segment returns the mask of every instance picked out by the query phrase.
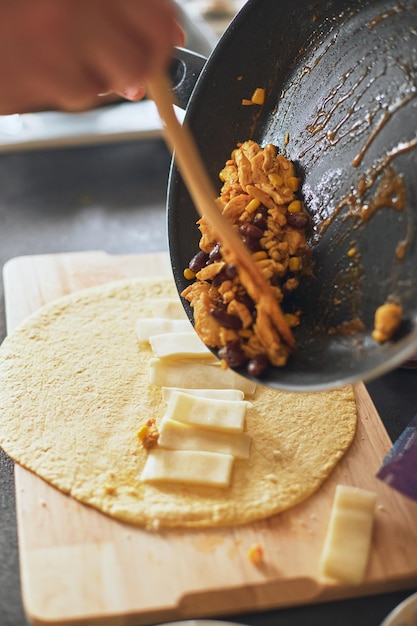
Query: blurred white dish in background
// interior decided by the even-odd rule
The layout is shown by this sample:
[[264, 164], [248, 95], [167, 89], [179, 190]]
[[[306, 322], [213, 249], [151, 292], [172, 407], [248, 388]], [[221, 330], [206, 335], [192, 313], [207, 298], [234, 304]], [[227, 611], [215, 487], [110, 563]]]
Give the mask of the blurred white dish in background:
[[384, 620], [380, 626], [417, 626], [417, 592], [406, 599], [395, 608]]
[[[54, 111], [5, 116], [0, 116], [0, 152], [11, 152], [37, 149], [87, 145], [110, 142], [140, 139], [147, 139], [160, 136], [162, 129], [161, 122], [154, 103], [148, 100], [137, 102], [131, 102], [123, 101], [80, 113], [63, 113]], [[182, 119], [184, 112], [178, 108], [178, 118]]]
[[247, 0], [177, 0], [177, 2], [186, 8], [190, 15], [201, 16], [205, 19], [216, 34], [220, 36], [224, 31], [236, 13], [240, 10]]

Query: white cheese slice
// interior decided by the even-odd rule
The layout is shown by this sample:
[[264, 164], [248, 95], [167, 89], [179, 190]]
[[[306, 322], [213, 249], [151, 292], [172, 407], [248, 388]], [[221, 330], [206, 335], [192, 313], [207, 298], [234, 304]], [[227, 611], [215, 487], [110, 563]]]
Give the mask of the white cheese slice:
[[136, 332], [137, 338], [141, 341], [149, 341], [150, 337], [153, 335], [168, 333], [192, 331], [193, 328], [188, 319], [173, 319], [157, 317], [150, 318], [146, 318], [138, 319], [136, 325]]
[[244, 400], [244, 393], [238, 389], [196, 389], [173, 387], [162, 387], [162, 399], [164, 402], [168, 402], [171, 396], [173, 391], [181, 391], [193, 396], [227, 400]]
[[225, 488], [229, 486], [230, 482], [233, 463], [233, 456], [219, 453], [200, 451], [155, 449], [149, 452], [144, 468], [141, 475], [141, 480], [145, 482], [165, 481], [214, 486]]
[[338, 485], [336, 491], [327, 532], [320, 561], [320, 575], [325, 578], [357, 585], [363, 581], [370, 552], [376, 495], [374, 492], [350, 486]]
[[179, 450], [183, 450], [208, 451], [231, 455], [237, 459], [248, 459], [250, 455], [251, 436], [245, 432], [236, 433], [222, 432], [188, 425], [169, 419], [164, 419], [160, 426], [159, 432], [158, 445], [164, 448]]
[[235, 433], [242, 432], [244, 428], [247, 407], [251, 406], [249, 402], [245, 401], [232, 401], [209, 398], [203, 398], [187, 394], [180, 391], [172, 392], [171, 397], [167, 405], [163, 420], [172, 419], [187, 424], [202, 428]]
[[176, 332], [152, 335], [149, 339], [151, 347], [155, 357], [162, 358], [198, 358], [214, 361], [218, 360], [215, 356], [207, 347], [192, 328], [189, 332]]
[[150, 359], [150, 383], [162, 387], [213, 388], [226, 388], [239, 389], [246, 395], [250, 395], [254, 394], [256, 386], [253, 382], [237, 374], [231, 369], [222, 370], [219, 363], [212, 363], [193, 361], [176, 361], [161, 359], [155, 357]]
[[152, 313], [154, 317], [174, 319], [188, 319], [186, 315], [185, 311], [179, 298], [147, 298], [145, 301]]

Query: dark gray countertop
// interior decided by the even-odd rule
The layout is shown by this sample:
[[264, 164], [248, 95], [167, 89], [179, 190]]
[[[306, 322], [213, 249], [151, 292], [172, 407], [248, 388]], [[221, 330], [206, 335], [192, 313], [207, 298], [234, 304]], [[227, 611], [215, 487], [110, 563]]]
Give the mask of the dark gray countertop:
[[[167, 250], [165, 215], [166, 185], [170, 158], [161, 140], [151, 140], [52, 151], [19, 153], [0, 156], [0, 266], [9, 259], [20, 255], [89, 250], [103, 250], [114, 255]], [[347, 601], [239, 616], [226, 619], [259, 626], [378, 626], [391, 609], [414, 590]], [[0, 450], [0, 626], [27, 626], [21, 603], [14, 498], [13, 464]], [[400, 369], [367, 386], [391, 437], [396, 439], [417, 411], [417, 371]], [[3, 302], [0, 314], [0, 341], [6, 336]]]

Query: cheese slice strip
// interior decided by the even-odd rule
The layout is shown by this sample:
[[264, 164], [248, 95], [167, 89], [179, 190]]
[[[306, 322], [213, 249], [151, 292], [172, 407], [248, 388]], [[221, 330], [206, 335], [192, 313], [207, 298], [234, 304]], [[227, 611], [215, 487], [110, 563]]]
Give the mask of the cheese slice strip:
[[192, 326], [188, 319], [174, 319], [155, 317], [150, 318], [143, 318], [138, 320], [136, 324], [136, 332], [137, 338], [141, 341], [148, 341], [152, 335], [181, 332], [192, 331]]
[[155, 357], [162, 358], [182, 358], [180, 357], [205, 359], [213, 361], [217, 360], [215, 356], [207, 347], [192, 328], [189, 332], [175, 332], [163, 334], [152, 335], [149, 339], [151, 347]]
[[206, 451], [232, 455], [235, 459], [248, 459], [250, 454], [251, 436], [247, 433], [231, 433], [205, 429], [199, 427], [191, 426], [169, 419], [164, 419], [161, 424], [159, 432], [158, 445], [164, 448], [179, 450], [185, 450]]
[[376, 494], [367, 490], [338, 484], [336, 491], [330, 518], [329, 525], [320, 561], [320, 573], [322, 577], [352, 584], [358, 584], [363, 581], [365, 574], [370, 551]]
[[156, 482], [163, 481], [215, 486], [224, 488], [229, 487], [233, 463], [233, 456], [226, 454], [221, 454], [212, 452], [196, 451], [154, 449], [149, 452], [144, 468], [141, 475], [141, 480], [145, 482]]
[[239, 389], [246, 395], [250, 395], [254, 394], [256, 386], [253, 382], [237, 374], [231, 369], [222, 370], [218, 363], [209, 363], [194, 361], [167, 360], [154, 357], [150, 359], [149, 365], [150, 375], [150, 383], [162, 387], [182, 387], [186, 386], [189, 388], [226, 388]]
[[170, 419], [202, 428], [228, 432], [231, 433], [238, 433], [243, 431], [245, 422], [246, 411], [250, 404], [248, 401], [232, 401], [209, 398], [203, 398], [189, 395], [180, 391], [174, 391], [171, 396], [164, 415], [162, 421]]
[[154, 317], [174, 319], [188, 319], [186, 315], [185, 311], [179, 298], [147, 298], [145, 301], [152, 313]]
[[164, 402], [168, 402], [171, 396], [174, 391], [181, 391], [193, 396], [226, 400], [244, 400], [244, 393], [238, 389], [196, 389], [173, 387], [162, 387], [162, 399]]

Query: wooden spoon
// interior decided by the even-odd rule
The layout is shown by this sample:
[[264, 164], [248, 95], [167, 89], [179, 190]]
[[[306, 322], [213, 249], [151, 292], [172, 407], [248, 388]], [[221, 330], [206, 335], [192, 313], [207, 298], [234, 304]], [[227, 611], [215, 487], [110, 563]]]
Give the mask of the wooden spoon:
[[163, 75], [153, 79], [148, 84], [149, 94], [155, 103], [164, 126], [164, 134], [167, 144], [175, 155], [175, 160], [199, 214], [206, 220], [213, 229], [222, 247], [222, 254], [225, 261], [235, 266], [241, 282], [254, 302], [266, 312], [273, 326], [278, 332], [282, 339], [292, 350], [295, 346], [295, 341], [279, 304], [269, 284], [252, 259], [251, 255], [227, 218], [224, 217], [215, 202], [216, 193], [208, 176], [193, 138], [186, 124], [181, 125], [176, 116], [172, 94], [167, 77]]

